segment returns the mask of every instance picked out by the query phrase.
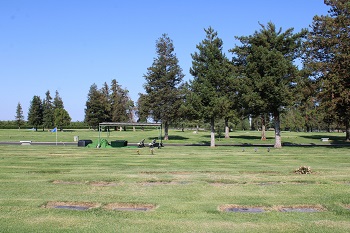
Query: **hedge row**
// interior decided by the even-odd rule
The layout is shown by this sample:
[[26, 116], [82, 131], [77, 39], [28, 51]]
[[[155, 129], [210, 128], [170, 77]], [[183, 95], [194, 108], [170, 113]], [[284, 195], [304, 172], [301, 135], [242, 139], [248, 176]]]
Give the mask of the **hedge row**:
[[[0, 121], [0, 129], [18, 129], [18, 126], [16, 121]], [[65, 127], [65, 128], [76, 129], [89, 129], [89, 127], [86, 123], [82, 122], [71, 122], [70, 125]], [[24, 122], [24, 124], [20, 126], [22, 127], [20, 128], [24, 129], [33, 128], [33, 126], [28, 124], [28, 122]], [[41, 126], [38, 128], [42, 128]]]

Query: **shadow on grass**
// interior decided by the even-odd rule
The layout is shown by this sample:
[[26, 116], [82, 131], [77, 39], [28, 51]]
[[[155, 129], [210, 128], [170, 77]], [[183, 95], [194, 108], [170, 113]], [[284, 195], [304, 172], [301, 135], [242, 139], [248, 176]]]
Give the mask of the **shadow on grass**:
[[[239, 139], [254, 140], [261, 140], [261, 136], [245, 135], [239, 135], [235, 136], [230, 136], [230, 138], [235, 139], [235, 138]], [[266, 140], [272, 140], [275, 138], [273, 137], [266, 137]]]
[[[301, 136], [301, 137], [309, 139], [320, 140], [321, 142], [321, 138], [329, 138], [329, 139], [328, 143], [332, 145], [346, 145], [350, 146], [350, 142], [346, 141], [345, 138], [345, 133], [343, 136], [329, 135], [321, 134], [323, 135], [312, 134], [314, 135], [305, 135]], [[326, 141], [325, 143], [327, 143]]]
[[[247, 135], [236, 135], [234, 136], [230, 135], [230, 139], [237, 139], [254, 140], [259, 140], [259, 141], [261, 140], [261, 136]], [[224, 135], [218, 136], [216, 133], [215, 138], [217, 139], [221, 139], [219, 138], [223, 139], [225, 138]], [[212, 137], [208, 134], [209, 135], [203, 135], [200, 137], [206, 138], [208, 138]], [[274, 139], [274, 137], [266, 137], [267, 140]]]
[[[170, 140], [188, 140], [189, 138], [181, 136], [175, 135], [169, 135], [168, 138]], [[158, 137], [150, 137], [146, 138], [149, 140], [153, 140], [154, 139], [159, 140]], [[163, 134], [163, 138], [164, 140], [164, 136]]]
[[169, 140], [187, 140], [190, 138], [181, 136], [175, 135], [170, 135], [168, 136]]

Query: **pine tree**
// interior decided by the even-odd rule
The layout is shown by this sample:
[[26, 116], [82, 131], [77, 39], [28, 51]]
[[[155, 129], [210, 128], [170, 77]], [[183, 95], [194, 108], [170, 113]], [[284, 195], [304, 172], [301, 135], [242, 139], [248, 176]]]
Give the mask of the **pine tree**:
[[328, 113], [326, 119], [330, 123], [336, 120], [340, 121], [345, 125], [346, 133], [345, 139], [350, 142], [350, 71], [349, 73], [350, 61], [350, 2], [347, 0], [324, 0], [325, 4], [331, 8], [326, 16], [315, 16], [313, 20], [312, 29], [308, 36], [306, 44], [307, 56], [305, 63], [308, 69], [313, 72], [313, 78], [318, 80], [320, 91], [319, 96], [325, 109]]
[[90, 87], [88, 95], [88, 98], [86, 102], [85, 114], [85, 118], [84, 121], [90, 126], [94, 127], [98, 127], [98, 125], [100, 122], [98, 112], [99, 114], [99, 108], [100, 108], [98, 103], [99, 93], [96, 84], [92, 84]]
[[191, 55], [192, 57], [192, 66], [190, 69], [190, 73], [194, 78], [191, 83], [191, 89], [196, 96], [195, 99], [198, 99], [199, 104], [195, 108], [206, 121], [209, 121], [211, 129], [211, 147], [215, 147], [215, 120], [220, 118], [227, 114], [228, 106], [230, 105], [226, 94], [228, 90], [227, 89], [230, 77], [230, 72], [228, 60], [222, 51], [223, 47], [223, 41], [219, 38], [217, 33], [213, 28], [209, 27], [208, 29], [204, 29], [206, 37], [201, 43], [196, 46], [198, 51]]
[[243, 71], [241, 75], [241, 86], [240, 95], [245, 107], [254, 115], [270, 114], [274, 117], [275, 127], [275, 148], [282, 148], [280, 124], [280, 115], [286, 107], [290, 106], [293, 102], [295, 93], [295, 85], [297, 84], [298, 72], [297, 66], [294, 63], [295, 59], [299, 57], [303, 39], [308, 31], [303, 30], [299, 33], [293, 34], [293, 28], [288, 29], [283, 33], [281, 28], [278, 31], [273, 23], [269, 22], [267, 26], [260, 24], [262, 29], [250, 36], [236, 37], [240, 41], [242, 45], [230, 50], [235, 55], [233, 60], [236, 66], [241, 66]]
[[15, 117], [16, 123], [18, 127], [19, 130], [24, 123], [24, 117], [22, 107], [20, 103], [21, 102], [19, 102], [16, 109], [16, 115]]
[[39, 126], [42, 124], [43, 120], [43, 108], [41, 98], [38, 96], [34, 96], [30, 104], [29, 110], [28, 113], [28, 123], [34, 127], [35, 127], [36, 131], [37, 131], [38, 126]]
[[146, 93], [143, 97], [143, 101], [138, 103], [144, 103], [143, 110], [157, 122], [161, 121], [164, 125], [164, 140], [168, 140], [168, 132], [169, 124], [177, 118], [179, 109], [181, 104], [181, 96], [178, 88], [182, 81], [184, 76], [178, 62], [174, 49], [173, 41], [169, 38], [167, 34], [163, 34], [156, 42], [156, 50], [157, 56], [154, 60], [152, 66], [148, 68], [147, 74], [143, 75], [147, 82], [144, 85]]
[[110, 117], [108, 110], [106, 107], [105, 97], [102, 93], [100, 89], [99, 91], [96, 84], [92, 84], [90, 87], [88, 95], [88, 100], [86, 101], [85, 116], [85, 121], [88, 125], [93, 127], [96, 128], [98, 127], [99, 123], [109, 121]]
[[200, 112], [198, 111], [196, 107], [200, 105], [200, 101], [199, 97], [192, 92], [189, 82], [185, 82], [182, 86], [181, 84], [180, 90], [182, 98], [182, 102], [178, 112], [179, 112], [179, 117], [177, 121], [177, 123], [182, 125], [182, 129], [184, 124], [186, 124], [191, 125], [196, 127], [196, 133], [198, 133], [199, 128], [199, 124], [202, 123], [202, 120]]
[[67, 126], [69, 125], [71, 121], [71, 117], [70, 117], [68, 112], [65, 109], [61, 108], [56, 108], [54, 111], [54, 116], [55, 122], [54, 122], [56, 126], [60, 128], [61, 132], [63, 128], [63, 126]]
[[139, 93], [139, 97], [137, 101], [137, 112], [138, 118], [137, 122], [139, 122], [146, 123], [149, 116], [149, 111], [147, 110], [151, 108], [148, 105], [149, 101], [147, 99], [148, 96], [145, 94], [143, 94]]
[[62, 98], [60, 96], [58, 91], [56, 90], [54, 99], [53, 104], [53, 108], [55, 109], [60, 108], [64, 109], [64, 106]]
[[99, 90], [100, 94], [100, 107], [103, 111], [105, 115], [104, 120], [102, 121], [106, 122], [110, 122], [112, 118], [111, 115], [112, 115], [111, 110], [110, 90], [110, 89], [107, 83], [105, 81], [101, 89]]
[[110, 97], [111, 105], [111, 118], [113, 122], [126, 122], [131, 121], [133, 120], [129, 118], [128, 113], [128, 102], [130, 98], [128, 96], [128, 91], [123, 89], [122, 88], [114, 78], [111, 83], [111, 93]]
[[46, 97], [45, 98], [43, 102], [43, 127], [46, 128], [50, 128], [54, 126], [54, 107], [52, 102], [52, 98], [50, 94], [50, 93], [49, 89], [45, 94]]

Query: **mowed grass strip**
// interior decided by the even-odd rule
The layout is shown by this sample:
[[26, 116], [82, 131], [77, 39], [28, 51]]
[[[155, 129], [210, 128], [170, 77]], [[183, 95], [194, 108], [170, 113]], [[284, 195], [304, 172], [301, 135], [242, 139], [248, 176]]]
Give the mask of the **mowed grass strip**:
[[[43, 131], [42, 129], [36, 131], [25, 129], [18, 130], [0, 129], [0, 142], [18, 142], [28, 140], [34, 142], [55, 142], [57, 138], [57, 142], [74, 142], [74, 138], [77, 137], [82, 140], [88, 139], [94, 141], [98, 141], [99, 137], [105, 139], [109, 142], [116, 140], [125, 140], [131, 143], [137, 143], [144, 139], [146, 145], [156, 138], [159, 143], [159, 130], [153, 127], [142, 129], [138, 128], [134, 131], [130, 127], [123, 131], [113, 130], [112, 128], [110, 132], [101, 131], [100, 133], [94, 130], [77, 130], [67, 129], [54, 133], [47, 130]], [[282, 142], [287, 145], [298, 145], [302, 144], [307, 145], [346, 145], [350, 146], [350, 142], [345, 142], [345, 133], [335, 132], [330, 133], [324, 132], [311, 133], [301, 132], [294, 132], [284, 131], [282, 134]], [[230, 133], [230, 138], [224, 138], [223, 132], [217, 132], [216, 137], [216, 145], [230, 145], [234, 144], [244, 146], [265, 144], [274, 145], [274, 131], [266, 131], [267, 140], [261, 141], [261, 131], [234, 131]], [[187, 129], [183, 132], [177, 129], [169, 129], [169, 140], [162, 142], [167, 145], [176, 144], [206, 144], [210, 143], [210, 131], [201, 130], [197, 133], [193, 130]], [[322, 143], [321, 138], [329, 138], [329, 141], [323, 142]]]
[[[350, 148], [318, 147], [287, 147], [268, 150], [264, 147], [258, 147], [256, 152], [253, 147], [247, 147], [243, 152], [241, 147], [174, 147], [168, 146], [161, 149], [155, 149], [153, 156], [148, 148], [141, 148], [138, 154], [136, 148], [123, 148], [101, 149], [70, 146], [20, 146], [0, 145], [0, 224], [2, 232], [167, 232], [331, 232], [350, 232], [350, 194]], [[96, 203], [99, 207], [81, 211], [41, 207], [51, 202], [74, 203]], [[261, 213], [232, 213], [220, 211], [220, 206], [236, 206], [260, 207], [272, 210]], [[321, 206], [323, 211], [309, 213], [273, 211], [280, 207]], [[157, 206], [151, 211], [124, 211], [102, 208], [109, 205], [132, 206]], [[303, 175], [293, 172], [301, 166], [311, 166], [312, 174]], [[112, 185], [92, 185], [94, 184], [114, 184]]]

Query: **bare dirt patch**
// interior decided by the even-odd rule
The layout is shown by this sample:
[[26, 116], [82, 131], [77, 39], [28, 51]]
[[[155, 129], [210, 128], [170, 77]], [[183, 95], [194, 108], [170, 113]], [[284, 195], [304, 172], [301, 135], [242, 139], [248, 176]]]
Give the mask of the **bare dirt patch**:
[[126, 203], [111, 203], [106, 205], [102, 208], [109, 210], [124, 211], [150, 211], [158, 207], [152, 204], [144, 204]]
[[307, 213], [320, 212], [325, 211], [325, 208], [323, 206], [319, 205], [293, 205], [289, 206], [277, 206], [273, 208], [280, 212], [296, 212]]
[[101, 206], [102, 205], [98, 203], [86, 202], [57, 202], [51, 201], [53, 202], [49, 202], [42, 206], [44, 208], [51, 208], [60, 209], [79, 210], [88, 210], [93, 208], [97, 208]]

